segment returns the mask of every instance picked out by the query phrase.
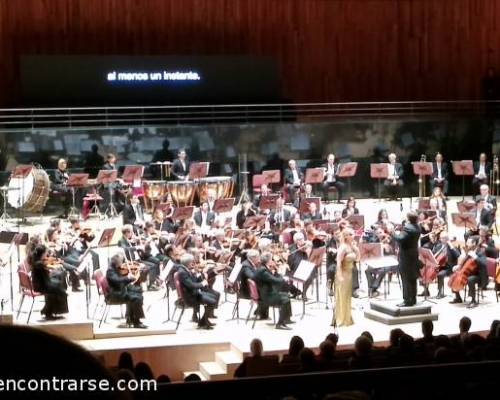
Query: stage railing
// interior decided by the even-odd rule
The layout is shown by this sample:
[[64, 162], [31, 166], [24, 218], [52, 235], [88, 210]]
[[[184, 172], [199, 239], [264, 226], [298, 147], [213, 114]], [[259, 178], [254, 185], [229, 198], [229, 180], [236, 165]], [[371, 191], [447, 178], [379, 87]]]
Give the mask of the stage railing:
[[146, 126], [193, 124], [230, 123], [287, 122], [293, 121], [304, 122], [315, 122], [351, 118], [357, 119], [392, 118], [404, 116], [406, 118], [418, 118], [434, 116], [469, 117], [484, 115], [500, 115], [500, 101], [403, 101], [401, 102], [360, 102], [273, 104], [246, 104], [166, 106], [50, 108], [18, 108], [0, 109], [0, 130], [59, 128]]
[[299, 399], [322, 399], [324, 395], [345, 391], [359, 390], [369, 394], [374, 399], [449, 399], [477, 398], [486, 393], [494, 394], [497, 372], [500, 365], [500, 361], [485, 361], [481, 362], [387, 368], [316, 373], [236, 379], [225, 381], [216, 381], [189, 383], [181, 383], [158, 385], [158, 391], [145, 394], [144, 398], [169, 399], [207, 398], [220, 400], [229, 399], [281, 399], [289, 396]]

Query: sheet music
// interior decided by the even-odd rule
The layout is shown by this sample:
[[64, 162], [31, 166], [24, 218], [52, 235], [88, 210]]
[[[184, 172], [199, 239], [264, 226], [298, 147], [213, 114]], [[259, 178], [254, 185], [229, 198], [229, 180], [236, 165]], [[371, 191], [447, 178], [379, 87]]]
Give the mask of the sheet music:
[[228, 281], [232, 284], [234, 284], [237, 280], [240, 273], [242, 266], [240, 257], [236, 262], [228, 278]]
[[164, 282], [167, 278], [174, 265], [174, 262], [171, 260], [169, 260], [162, 270], [160, 272], [160, 280]]
[[306, 260], [302, 260], [299, 264], [293, 276], [296, 280], [302, 281], [304, 282], [308, 280], [311, 275], [312, 272], [315, 267], [315, 264]]
[[393, 256], [383, 256], [385, 257], [374, 258], [368, 259], [364, 261], [365, 264], [374, 269], [385, 268], [397, 266], [399, 265], [398, 260]]

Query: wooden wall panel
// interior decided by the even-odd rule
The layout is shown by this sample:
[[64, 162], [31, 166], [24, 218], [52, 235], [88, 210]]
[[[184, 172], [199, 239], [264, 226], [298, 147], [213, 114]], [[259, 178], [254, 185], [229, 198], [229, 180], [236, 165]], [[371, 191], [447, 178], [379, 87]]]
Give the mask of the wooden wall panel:
[[326, 101], [414, 100], [435, 99], [471, 99], [480, 97], [480, 79], [489, 65], [500, 67], [500, 2], [496, 0], [0, 0], [0, 104], [12, 104], [19, 96], [19, 54], [254, 54], [275, 56], [281, 68], [284, 93], [289, 98], [299, 102]]

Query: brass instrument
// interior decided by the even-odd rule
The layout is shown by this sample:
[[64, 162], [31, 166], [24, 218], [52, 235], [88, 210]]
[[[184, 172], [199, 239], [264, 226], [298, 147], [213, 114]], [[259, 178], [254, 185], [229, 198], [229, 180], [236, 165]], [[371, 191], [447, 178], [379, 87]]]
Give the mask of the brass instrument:
[[[426, 181], [425, 176], [419, 175], [418, 181], [419, 185], [419, 198], [423, 198], [426, 197]], [[423, 154], [421, 156], [420, 162], [426, 162], [426, 156], [427, 155]]]
[[493, 164], [491, 172], [490, 170], [489, 184], [491, 195], [495, 197], [499, 195], [500, 193], [500, 180], [499, 159], [497, 154], [493, 155]]

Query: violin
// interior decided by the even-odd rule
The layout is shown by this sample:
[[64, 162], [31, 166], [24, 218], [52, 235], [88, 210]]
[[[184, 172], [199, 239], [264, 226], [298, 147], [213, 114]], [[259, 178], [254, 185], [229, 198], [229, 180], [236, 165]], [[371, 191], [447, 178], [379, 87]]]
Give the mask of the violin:
[[131, 276], [136, 279], [135, 280], [132, 284], [136, 284], [140, 283], [140, 275], [144, 267], [145, 266], [141, 263], [137, 261], [127, 261], [121, 264], [119, 268], [119, 273], [123, 276]]

